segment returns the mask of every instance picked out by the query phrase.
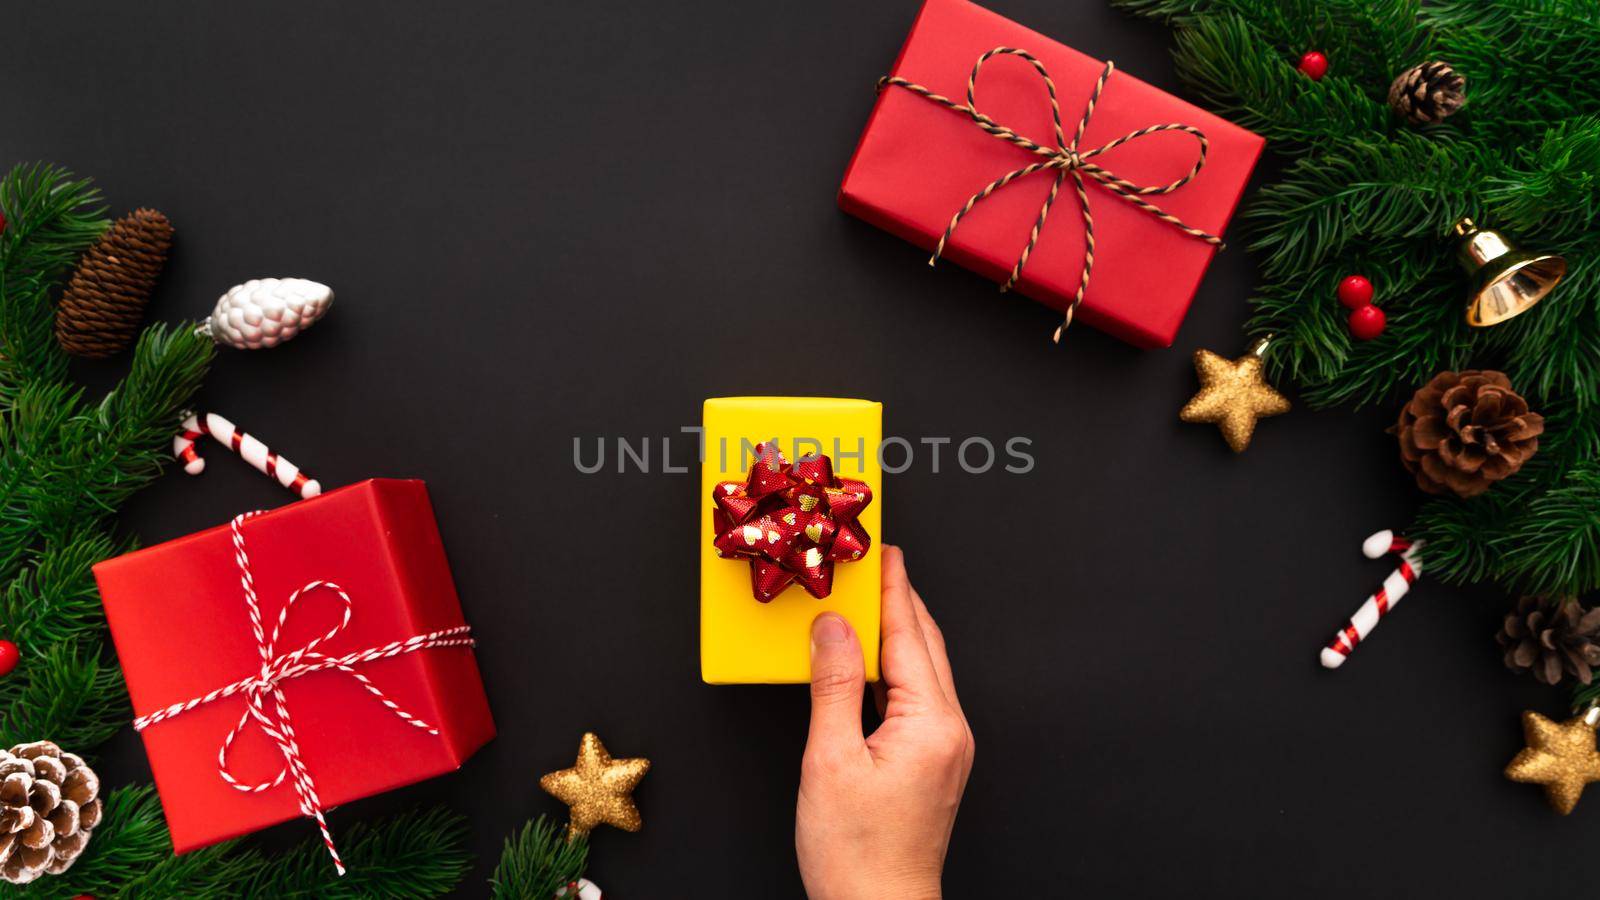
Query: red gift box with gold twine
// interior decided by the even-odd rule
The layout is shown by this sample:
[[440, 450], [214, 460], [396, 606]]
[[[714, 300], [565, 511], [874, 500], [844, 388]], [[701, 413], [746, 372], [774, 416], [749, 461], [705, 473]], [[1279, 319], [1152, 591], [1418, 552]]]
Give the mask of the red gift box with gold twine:
[[1258, 136], [966, 0], [927, 0], [887, 77], [841, 184], [838, 199], [843, 210], [1063, 313], [1064, 324], [1076, 320], [1142, 348], [1171, 345], [1265, 142]]

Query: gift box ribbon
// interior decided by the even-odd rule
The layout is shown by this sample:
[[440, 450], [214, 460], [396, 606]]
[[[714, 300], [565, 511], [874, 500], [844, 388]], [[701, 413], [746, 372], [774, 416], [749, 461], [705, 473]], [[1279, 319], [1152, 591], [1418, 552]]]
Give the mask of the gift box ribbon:
[[871, 488], [864, 482], [835, 476], [830, 457], [819, 453], [802, 457], [790, 466], [775, 444], [763, 442], [754, 448], [755, 459], [744, 482], [721, 482], [714, 487], [714, 546], [720, 557], [750, 561], [753, 597], [766, 604], [796, 581], [818, 600], [831, 594], [834, 563], [859, 561], [870, 545], [871, 537], [856, 519], [872, 500]]
[[[1052, 339], [1058, 344], [1084, 298], [1094, 261], [1095, 247], [1093, 221], [1083, 176], [1090, 177], [1117, 196], [1191, 236], [1220, 248], [1221, 238], [1187, 224], [1142, 197], [1172, 193], [1195, 179], [1204, 167], [1209, 144], [1202, 131], [1184, 123], [1172, 123], [1147, 126], [1087, 151], [1078, 148], [1106, 83], [1115, 68], [1108, 60], [1097, 81], [1071, 141], [1066, 140], [1055, 85], [1041, 61], [1025, 50], [1000, 46], [980, 55], [969, 76], [964, 105], [900, 76], [881, 77], [878, 87], [897, 86], [967, 116], [986, 133], [1045, 158], [1004, 174], [973, 194], [954, 215], [938, 242], [929, 263], [934, 266], [961, 220], [982, 200], [1013, 182], [1042, 171], [1055, 171], [1054, 181], [1030, 233], [1030, 237], [1000, 290], [1005, 293], [1017, 284], [1065, 178], [1072, 176], [1085, 228], [1084, 264], [1076, 293]], [[976, 109], [975, 94], [977, 80], [983, 64], [997, 55], [1013, 55], [1029, 62], [1041, 78], [1048, 93], [1056, 142], [1056, 147], [1043, 146], [994, 121]], [[1200, 144], [1197, 158], [1187, 175], [1162, 186], [1142, 186], [1129, 181], [1090, 160], [1127, 143], [1166, 130], [1192, 135]]]
[[[242, 792], [255, 793], [273, 789], [290, 777], [298, 796], [302, 814], [315, 820], [340, 876], [347, 870], [336, 850], [313, 779], [301, 756], [281, 684], [316, 672], [335, 669], [355, 678], [364, 689], [404, 722], [437, 736], [438, 729], [399, 706], [354, 666], [430, 648], [474, 646], [469, 626], [463, 625], [409, 637], [376, 647], [332, 657], [318, 651], [319, 646], [339, 635], [350, 623], [354, 605], [350, 596], [335, 583], [315, 579], [291, 593], [270, 633], [265, 632], [241, 523], [259, 511], [238, 515], [231, 522], [232, 539], [250, 622], [261, 656], [260, 673], [135, 719], [133, 726], [138, 731], [207, 704], [243, 693], [247, 709], [222, 741], [218, 757], [219, 774], [229, 785]], [[318, 591], [329, 591], [342, 602], [342, 618], [335, 627], [297, 649], [279, 653], [277, 643], [287, 620], [302, 597]], [[235, 740], [252, 721], [277, 746], [285, 763], [274, 778], [253, 784], [240, 781], [232, 772], [228, 754]]]

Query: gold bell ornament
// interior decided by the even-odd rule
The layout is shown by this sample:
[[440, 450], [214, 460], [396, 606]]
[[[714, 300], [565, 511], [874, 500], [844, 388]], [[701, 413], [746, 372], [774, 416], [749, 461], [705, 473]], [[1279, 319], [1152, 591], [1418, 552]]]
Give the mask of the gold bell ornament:
[[1496, 231], [1479, 228], [1470, 218], [1462, 217], [1452, 228], [1459, 241], [1458, 254], [1462, 264], [1472, 278], [1466, 311], [1466, 321], [1472, 328], [1493, 326], [1523, 313], [1548, 295], [1567, 272], [1567, 261], [1560, 255], [1519, 250]]

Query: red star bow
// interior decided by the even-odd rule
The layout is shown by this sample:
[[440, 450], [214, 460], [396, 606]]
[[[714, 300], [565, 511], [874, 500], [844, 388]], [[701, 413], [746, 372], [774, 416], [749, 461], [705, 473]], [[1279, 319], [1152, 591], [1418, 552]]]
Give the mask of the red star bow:
[[820, 599], [831, 594], [834, 562], [852, 562], [864, 556], [872, 538], [856, 519], [873, 497], [866, 482], [834, 476], [830, 457], [820, 454], [806, 456], [790, 466], [775, 444], [763, 443], [754, 448], [756, 457], [745, 482], [719, 482], [713, 490], [715, 549], [724, 558], [742, 558], [750, 560], [753, 597], [767, 603], [796, 581], [813, 597]]

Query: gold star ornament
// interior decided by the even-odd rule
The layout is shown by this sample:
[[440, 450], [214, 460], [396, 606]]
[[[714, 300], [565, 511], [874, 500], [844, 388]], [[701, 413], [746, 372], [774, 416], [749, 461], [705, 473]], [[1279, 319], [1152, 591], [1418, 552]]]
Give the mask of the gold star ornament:
[[1600, 721], [1600, 709], [1592, 707], [1584, 715], [1559, 723], [1531, 711], [1524, 711], [1522, 720], [1527, 746], [1515, 756], [1505, 769], [1506, 777], [1517, 782], [1543, 785], [1550, 805], [1561, 815], [1569, 814], [1577, 803], [1586, 785], [1600, 780], [1600, 754], [1596, 748], [1595, 724]]
[[547, 774], [540, 779], [540, 787], [570, 807], [570, 834], [586, 834], [599, 824], [608, 824], [630, 832], [640, 831], [642, 819], [630, 795], [651, 766], [649, 760], [641, 758], [613, 760], [595, 733], [584, 733], [574, 767]]
[[1248, 447], [1258, 419], [1287, 412], [1290, 408], [1289, 400], [1264, 381], [1263, 356], [1271, 338], [1264, 338], [1256, 342], [1249, 354], [1237, 360], [1229, 360], [1207, 350], [1198, 350], [1194, 356], [1194, 363], [1202, 388], [1181, 410], [1180, 417], [1184, 422], [1216, 424], [1233, 452], [1242, 452]]

